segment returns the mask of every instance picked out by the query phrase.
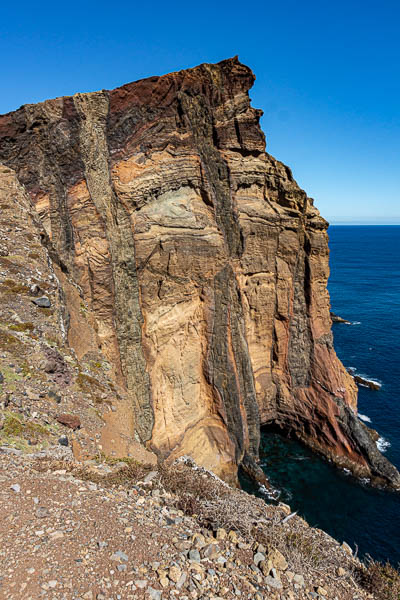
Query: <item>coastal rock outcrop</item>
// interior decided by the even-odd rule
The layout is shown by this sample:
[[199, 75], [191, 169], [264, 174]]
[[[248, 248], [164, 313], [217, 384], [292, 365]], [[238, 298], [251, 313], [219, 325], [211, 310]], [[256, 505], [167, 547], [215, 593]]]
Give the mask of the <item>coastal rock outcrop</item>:
[[214, 65], [204, 64], [196, 68], [131, 83], [115, 90], [73, 95], [23, 107], [0, 118], [0, 161], [14, 170], [28, 192], [47, 233], [48, 241], [63, 271], [74, 280], [90, 313], [91, 332], [82, 337], [75, 309], [65, 296], [66, 312], [70, 314], [68, 340], [81, 358], [95, 345], [110, 363], [114, 380], [129, 394], [132, 437], [162, 457], [171, 460], [185, 453], [230, 482], [236, 481], [238, 464], [257, 474], [260, 427], [273, 425], [290, 432], [317, 451], [358, 474], [381, 478], [384, 482], [400, 485], [400, 476], [394, 467], [380, 454], [356, 417], [357, 387], [336, 356], [332, 341], [329, 297], [326, 286], [329, 272], [327, 224], [304, 191], [296, 183], [289, 168], [268, 154], [259, 122], [262, 112], [251, 107], [248, 93], [255, 79], [250, 69], [234, 58]]
[[373, 390], [380, 390], [382, 385], [378, 382], [366, 378], [358, 375], [354, 375], [354, 379], [356, 383], [365, 387], [367, 387]]
[[330, 314], [331, 319], [333, 323], [340, 323], [347, 324], [351, 324], [351, 322], [343, 318], [335, 313], [331, 311]]

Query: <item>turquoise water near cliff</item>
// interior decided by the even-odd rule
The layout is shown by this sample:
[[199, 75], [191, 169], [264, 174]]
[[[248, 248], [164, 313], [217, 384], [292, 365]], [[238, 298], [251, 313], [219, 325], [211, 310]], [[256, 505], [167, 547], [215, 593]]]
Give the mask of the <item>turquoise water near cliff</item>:
[[[388, 458], [400, 469], [400, 226], [330, 226], [329, 231], [331, 255], [331, 274], [329, 282], [332, 310], [342, 317], [351, 321], [352, 325], [334, 324], [333, 329], [336, 352], [346, 367], [352, 367], [358, 374], [375, 379], [383, 385], [379, 392], [359, 387], [359, 415], [382, 436], [380, 442]], [[263, 432], [261, 446], [261, 465], [273, 484], [281, 491], [280, 500], [287, 503], [311, 524], [325, 530], [340, 541], [346, 540], [361, 556], [367, 553], [380, 560], [388, 559], [394, 564], [400, 563], [400, 494], [371, 488], [323, 460], [295, 441], [286, 439], [275, 432]], [[262, 496], [248, 481], [242, 480], [244, 489]]]

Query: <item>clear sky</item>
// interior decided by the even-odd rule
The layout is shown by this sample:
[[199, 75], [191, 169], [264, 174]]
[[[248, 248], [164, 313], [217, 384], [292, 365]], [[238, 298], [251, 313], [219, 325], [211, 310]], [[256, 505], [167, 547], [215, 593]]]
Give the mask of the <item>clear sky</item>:
[[205, 0], [201, 2], [120, 1], [115, 3], [89, 0], [58, 2], [20, 0], [2, 3], [0, 30], [1, 77], [0, 113], [11, 111], [24, 104], [73, 93], [113, 88], [136, 79], [186, 68], [204, 62], [215, 62], [236, 55], [256, 73], [257, 81], [251, 92], [254, 107], [264, 109], [262, 125], [267, 137], [267, 151], [291, 166], [298, 183], [314, 198], [323, 215], [332, 222], [400, 223], [400, 4], [398, 0], [362, 1], [288, 0], [284, 2], [263, 0], [258, 2]]

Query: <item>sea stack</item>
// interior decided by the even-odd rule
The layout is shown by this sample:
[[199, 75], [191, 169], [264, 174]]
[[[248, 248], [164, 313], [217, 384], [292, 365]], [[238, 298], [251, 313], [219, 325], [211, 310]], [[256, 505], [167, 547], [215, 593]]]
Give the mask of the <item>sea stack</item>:
[[[79, 359], [96, 350], [109, 362], [112, 379], [126, 390], [129, 402], [122, 419], [129, 424], [130, 438], [126, 445], [139, 443], [165, 460], [187, 455], [228, 481], [236, 484], [239, 465], [256, 473], [261, 428], [272, 425], [292, 434], [316, 451], [357, 474], [399, 487], [399, 472], [379, 453], [367, 430], [357, 418], [357, 385], [338, 359], [333, 346], [327, 281], [329, 270], [327, 224], [305, 192], [296, 183], [289, 168], [265, 152], [265, 138], [259, 123], [262, 112], [251, 107], [249, 93], [255, 79], [251, 70], [236, 58], [131, 83], [115, 90], [81, 94], [30, 105], [0, 117], [0, 162], [14, 171], [18, 186], [23, 186], [43, 225], [42, 242], [47, 248], [58, 278], [68, 341]], [[81, 314], [70, 290], [77, 289], [88, 310]]]

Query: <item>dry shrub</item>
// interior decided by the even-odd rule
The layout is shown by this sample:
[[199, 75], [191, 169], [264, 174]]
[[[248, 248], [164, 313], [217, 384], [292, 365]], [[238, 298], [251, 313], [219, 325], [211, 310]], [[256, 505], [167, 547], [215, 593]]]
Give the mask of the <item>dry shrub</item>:
[[248, 538], [254, 525], [252, 518], [245, 509], [245, 505], [238, 490], [234, 490], [202, 469], [196, 469], [183, 463], [178, 462], [170, 466], [163, 465], [160, 470], [161, 482], [166, 490], [176, 495], [175, 505], [188, 515], [196, 515], [197, 519], [202, 526], [213, 529], [222, 528], [235, 530]]
[[383, 563], [374, 560], [368, 556], [364, 568], [359, 571], [358, 576], [361, 585], [371, 593], [373, 594], [376, 600], [400, 600], [400, 572], [393, 567], [389, 562]]
[[143, 464], [129, 458], [119, 460], [115, 459], [111, 459], [110, 464], [114, 465], [113, 471], [104, 473], [94, 469], [89, 465], [78, 465], [72, 462], [56, 460], [45, 457], [36, 461], [34, 468], [40, 472], [52, 470], [64, 469], [78, 479], [99, 484], [105, 487], [112, 487], [121, 485], [128, 486], [142, 480], [153, 468], [151, 465]]
[[275, 519], [268, 526], [258, 530], [257, 535], [257, 541], [268, 547], [276, 547], [286, 558], [292, 571], [300, 573], [312, 572], [316, 574], [322, 574], [332, 580], [336, 579], [334, 574], [340, 566], [346, 570], [346, 577], [350, 578], [354, 570], [354, 566], [352, 561], [341, 548], [339, 544], [322, 531], [309, 527], [307, 523], [300, 518], [294, 518], [290, 523], [284, 524], [280, 521]]
[[[309, 526], [301, 517], [296, 516], [283, 523], [286, 513], [278, 507], [268, 505], [262, 500], [230, 487], [207, 471], [197, 467], [189, 461], [177, 462], [170, 466], [163, 465], [160, 470], [161, 482], [165, 489], [175, 495], [175, 505], [187, 514], [196, 517], [200, 525], [214, 530], [220, 527], [240, 533], [246, 541], [251, 543], [255, 541], [262, 544], [267, 548], [276, 548], [285, 556], [292, 571], [309, 575], [312, 579], [322, 576], [335, 585], [342, 585], [345, 579], [351, 587], [358, 585], [374, 595], [375, 600], [400, 600], [400, 573], [388, 563], [382, 564], [369, 558], [365, 566], [350, 556], [341, 548], [340, 544], [323, 531]], [[347, 572], [344, 576], [339, 577], [335, 574], [340, 566]]]
[[325, 575], [331, 579], [336, 579], [332, 574], [337, 567], [345, 567], [348, 573], [347, 578], [351, 577], [353, 569], [352, 561], [334, 540], [322, 531], [310, 527], [302, 518], [295, 516], [289, 522], [283, 523], [286, 514], [282, 509], [268, 505], [260, 499], [228, 486], [202, 469], [190, 467], [183, 463], [176, 463], [170, 467], [161, 467], [161, 481], [166, 490], [176, 495], [175, 505], [189, 515], [195, 516], [201, 526], [215, 530], [220, 527], [228, 530], [234, 530], [241, 534], [246, 541], [251, 543], [255, 541], [271, 548], [277, 548], [288, 560], [291, 570], [302, 573], [311, 572]]
[[104, 475], [99, 473], [95, 473], [83, 467], [73, 474], [80, 479], [95, 482], [107, 487], [133, 484], [143, 479], [152, 468], [150, 465], [145, 465], [132, 460], [126, 460], [122, 466], [116, 469], [111, 472]]

